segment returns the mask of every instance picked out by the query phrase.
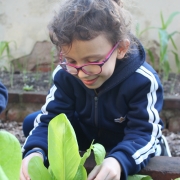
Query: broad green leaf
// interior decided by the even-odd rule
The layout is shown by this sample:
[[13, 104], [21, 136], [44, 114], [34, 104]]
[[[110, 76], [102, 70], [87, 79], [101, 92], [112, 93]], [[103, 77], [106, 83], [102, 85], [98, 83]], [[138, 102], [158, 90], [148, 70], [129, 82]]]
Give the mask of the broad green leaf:
[[176, 180], [180, 180], [180, 178], [175, 178], [177, 179], [173, 179]]
[[44, 165], [42, 159], [40, 157], [36, 156], [37, 157], [33, 157], [30, 161], [28, 165], [28, 172], [30, 176], [31, 180], [52, 180], [52, 179], [47, 169]]
[[73, 128], [66, 116], [65, 114], [61, 114], [53, 118], [49, 124], [48, 131], [48, 155], [51, 168], [56, 179], [61, 180], [71, 180], [74, 178], [80, 163], [81, 159], [79, 152], [76, 136]]
[[9, 180], [19, 180], [19, 175], [22, 158], [21, 147], [19, 142], [15, 136], [10, 133], [6, 131], [0, 131], [0, 163], [1, 167], [8, 179]]
[[48, 167], [48, 171], [51, 176], [52, 180], [57, 180], [53, 173], [53, 172], [50, 166]]
[[77, 172], [73, 180], [87, 180], [87, 172], [84, 166], [80, 164], [78, 168]]
[[1, 166], [0, 167], [0, 175], [1, 179], [5, 180], [9, 180], [8, 179], [3, 170]]
[[102, 163], [106, 154], [105, 148], [100, 144], [96, 143], [97, 144], [93, 144], [93, 149], [95, 157], [96, 164], [99, 165]]
[[153, 179], [149, 176], [145, 175], [131, 175], [133, 176], [128, 176], [128, 179], [126, 180], [151, 180]]

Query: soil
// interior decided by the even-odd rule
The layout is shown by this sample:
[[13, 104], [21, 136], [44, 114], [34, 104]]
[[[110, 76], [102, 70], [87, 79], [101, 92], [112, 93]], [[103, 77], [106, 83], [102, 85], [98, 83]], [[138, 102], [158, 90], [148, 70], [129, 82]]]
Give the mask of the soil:
[[[41, 92], [48, 92], [48, 91], [52, 84], [52, 73], [50, 72], [32, 72], [20, 73], [10, 74], [7, 72], [0, 72], [0, 81], [5, 85], [9, 92], [10, 91], [22, 91]], [[24, 88], [29, 86], [30, 88], [28, 89], [27, 87], [26, 90]]]
[[[32, 86], [34, 87], [30, 90], [33, 92], [48, 92], [48, 91], [52, 84], [51, 72], [39, 72], [23, 73], [19, 73], [13, 74], [13, 76], [6, 72], [0, 72], [0, 81], [6, 86], [9, 91], [26, 91], [22, 89], [27, 85], [30, 87]], [[176, 97], [180, 96], [180, 75], [170, 74], [169, 79], [166, 81], [162, 81], [163, 86], [164, 90], [164, 95], [167, 96], [174, 96]], [[22, 123], [20, 122], [13, 122], [15, 121], [8, 122], [4, 122], [0, 120], [0, 129], [2, 129], [6, 130], [16, 136], [22, 146], [23, 142], [24, 144], [25, 138], [22, 129]], [[165, 135], [170, 147], [171, 154], [175, 157], [179, 156], [180, 158], [180, 132], [178, 133], [169, 132], [166, 128], [164, 131], [163, 129], [163, 134]]]

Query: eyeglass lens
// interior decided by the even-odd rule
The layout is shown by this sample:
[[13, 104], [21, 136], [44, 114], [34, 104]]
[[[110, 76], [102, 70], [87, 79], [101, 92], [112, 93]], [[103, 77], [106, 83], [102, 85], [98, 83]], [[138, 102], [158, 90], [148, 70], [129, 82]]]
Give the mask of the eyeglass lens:
[[[83, 72], [90, 75], [91, 74], [99, 74], [101, 71], [101, 67], [99, 65], [95, 65], [91, 64], [93, 65], [88, 65], [84, 66], [81, 68]], [[65, 68], [67, 72], [71, 73], [72, 74], [78, 74], [78, 70], [75, 68], [71, 66], [67, 65], [63, 65], [64, 67], [62, 68]]]

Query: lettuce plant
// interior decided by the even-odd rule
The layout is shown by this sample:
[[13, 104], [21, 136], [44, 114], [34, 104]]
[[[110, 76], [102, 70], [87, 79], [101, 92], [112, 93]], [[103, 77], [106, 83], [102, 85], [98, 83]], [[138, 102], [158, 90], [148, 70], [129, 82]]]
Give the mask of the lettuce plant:
[[7, 180], [19, 180], [19, 176], [21, 163], [22, 159], [21, 147], [19, 142], [15, 136], [8, 132], [3, 130], [3, 132], [1, 129], [0, 134], [0, 179]]
[[[91, 150], [94, 150], [95, 160], [98, 165], [101, 164], [105, 156], [105, 150], [103, 146], [99, 144], [91, 144], [90, 148], [84, 153], [83, 157], [80, 157], [76, 138], [75, 133], [71, 125], [65, 115], [61, 114], [54, 118], [50, 123], [48, 130], [48, 154], [50, 165], [48, 170], [44, 165], [40, 157], [33, 157], [30, 162], [28, 168], [29, 173], [32, 180], [87, 180], [87, 173], [84, 164], [87, 158], [90, 156]], [[22, 160], [21, 146], [18, 140], [15, 136], [8, 132], [0, 129], [0, 179], [7, 180], [19, 180], [20, 174], [20, 168]], [[132, 176], [128, 176], [128, 180], [152, 180], [151, 176], [137, 174]], [[178, 178], [174, 180], [180, 180], [180, 178]]]
[[[81, 158], [79, 151], [78, 145], [75, 133], [73, 128], [70, 123], [65, 114], [61, 114], [52, 119], [48, 128], [48, 155], [50, 167], [47, 170], [44, 166], [41, 157], [33, 157], [30, 161], [28, 167], [28, 171], [32, 180], [87, 180], [87, 173], [84, 164], [86, 160], [90, 155], [93, 149], [96, 164], [100, 165], [104, 158], [106, 153], [104, 148], [101, 144], [95, 143], [97, 144], [91, 144], [89, 149], [88, 149]], [[152, 180], [151, 176], [141, 175], [135, 175], [131, 176], [128, 176], [128, 180]]]
[[87, 159], [90, 155], [92, 149], [94, 152], [96, 164], [101, 164], [105, 156], [105, 150], [103, 146], [97, 143], [95, 144], [91, 144], [90, 148], [84, 153], [83, 157], [80, 156], [79, 151], [78, 145], [75, 133], [73, 128], [70, 123], [65, 114], [60, 114], [50, 121], [48, 128], [48, 157], [50, 165], [48, 169], [45, 168], [42, 161], [39, 157], [33, 157], [30, 162], [28, 167], [28, 171], [32, 180], [38, 180], [42, 179], [51, 180], [83, 180], [87, 179], [87, 173], [84, 164]]

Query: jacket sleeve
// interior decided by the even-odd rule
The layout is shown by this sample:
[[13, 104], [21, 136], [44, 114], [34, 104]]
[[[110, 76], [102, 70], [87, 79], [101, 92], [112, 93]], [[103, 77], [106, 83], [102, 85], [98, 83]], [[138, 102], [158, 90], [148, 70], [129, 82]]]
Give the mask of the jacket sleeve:
[[163, 92], [161, 84], [157, 74], [154, 74], [146, 69], [143, 65], [136, 72], [135, 76], [131, 77], [131, 81], [126, 83], [130, 84], [126, 94], [128, 99], [127, 103], [129, 108], [129, 110], [126, 116], [127, 126], [124, 131], [125, 135], [122, 142], [118, 143], [117, 146], [112, 149], [107, 157], [113, 157], [117, 159], [121, 165], [123, 170], [122, 171], [122, 175], [121, 179], [126, 179], [129, 174], [135, 174], [141, 170], [148, 163], [150, 158], [154, 156], [162, 134], [161, 130], [163, 125], [162, 121], [159, 116], [159, 112], [161, 111], [163, 103]]
[[[69, 79], [63, 74], [61, 69], [59, 65], [57, 67], [53, 73], [53, 79], [54, 83], [49, 92], [46, 98], [46, 102], [45, 103], [42, 107], [41, 109], [42, 113], [41, 113], [35, 118], [34, 123], [34, 127], [30, 134], [26, 139], [26, 141], [23, 146], [22, 149], [23, 155], [24, 155], [30, 150], [36, 147], [41, 148], [45, 153], [47, 156], [47, 149], [48, 151], [47, 144], [48, 123], [56, 116], [62, 113], [65, 113], [69, 120], [73, 119], [74, 115], [74, 103], [72, 90], [71, 85], [67, 83], [63, 83], [63, 81], [68, 81]], [[71, 91], [71, 93], [67, 93]]]
[[7, 104], [8, 98], [8, 94], [7, 90], [4, 85], [0, 82], [0, 113], [4, 110]]

